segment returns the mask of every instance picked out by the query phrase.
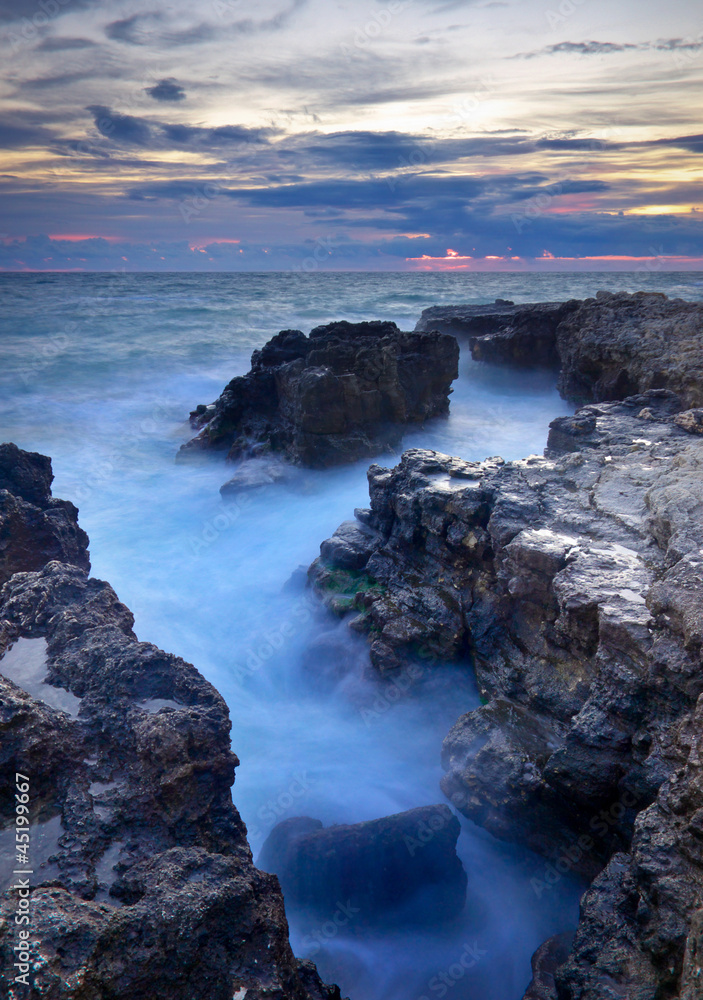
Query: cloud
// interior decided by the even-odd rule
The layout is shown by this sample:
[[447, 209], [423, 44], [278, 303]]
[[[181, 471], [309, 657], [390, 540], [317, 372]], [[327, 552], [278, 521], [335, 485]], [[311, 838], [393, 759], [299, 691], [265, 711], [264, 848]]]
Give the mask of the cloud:
[[515, 59], [531, 59], [544, 55], [556, 55], [560, 54], [579, 55], [605, 55], [627, 51], [667, 51], [671, 52], [684, 51], [690, 52], [703, 50], [703, 38], [699, 37], [694, 39], [673, 38], [639, 43], [620, 43], [589, 40], [578, 42], [565, 41], [547, 46], [541, 49], [519, 53], [511, 57]]
[[156, 100], [162, 102], [177, 102], [185, 99], [186, 95], [184, 88], [173, 78], [165, 78], [160, 80], [157, 84], [151, 87], [145, 88], [146, 93]]
[[27, 125], [24, 119], [18, 120], [9, 114], [0, 117], [0, 146], [16, 148], [43, 146], [53, 137], [40, 126]]
[[152, 138], [152, 131], [148, 124], [142, 119], [130, 115], [117, 113], [102, 105], [92, 105], [87, 108], [94, 116], [95, 126], [102, 135], [114, 142], [140, 146], [147, 146], [151, 144]]
[[78, 50], [96, 46], [96, 43], [89, 39], [78, 37], [50, 37], [43, 40], [37, 48], [38, 51], [45, 51], [50, 52], [70, 50]]
[[189, 27], [177, 30], [162, 26], [166, 23], [162, 12], [157, 10], [136, 14], [109, 23], [105, 28], [106, 36], [111, 40], [134, 46], [182, 46], [195, 44], [216, 39], [222, 35], [248, 35], [279, 31], [286, 28], [296, 13], [308, 4], [308, 0], [291, 0], [283, 9], [272, 15], [258, 20], [250, 17], [236, 19], [228, 23], [228, 6], [236, 13], [240, 10], [237, 0], [217, 0], [212, 6], [219, 16], [217, 28], [207, 22], [199, 22]]
[[104, 137], [118, 144], [124, 143], [152, 149], [170, 149], [176, 147], [196, 147], [204, 150], [238, 144], [264, 143], [276, 131], [270, 128], [250, 128], [234, 125], [210, 128], [161, 122], [117, 112], [103, 105], [92, 105], [87, 108], [94, 117], [95, 126]]
[[603, 42], [590, 40], [581, 42], [574, 42], [566, 41], [550, 45], [538, 50], [516, 54], [513, 58], [532, 59], [541, 55], [570, 54], [589, 55], [612, 54], [612, 53], [638, 49], [643, 46], [630, 43], [623, 43]]
[[[39, 5], [37, 0], [0, 0], [0, 23], [10, 24], [20, 22], [25, 18], [31, 21], [38, 14], [46, 18], [46, 14]], [[51, 17], [57, 17], [74, 12], [78, 9], [102, 6], [101, 0], [56, 0], [56, 7]]]

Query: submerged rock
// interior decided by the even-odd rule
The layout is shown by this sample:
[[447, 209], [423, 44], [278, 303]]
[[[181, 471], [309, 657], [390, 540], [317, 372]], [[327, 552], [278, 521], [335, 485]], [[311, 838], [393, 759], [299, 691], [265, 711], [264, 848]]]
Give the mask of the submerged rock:
[[468, 878], [455, 851], [461, 825], [446, 804], [417, 808], [389, 817], [352, 825], [339, 825], [323, 828], [322, 822], [306, 817], [292, 818], [279, 823], [270, 834], [257, 860], [258, 866], [278, 875], [288, 904], [313, 916], [330, 919], [340, 906], [346, 907], [348, 922], [359, 927], [383, 923], [419, 922], [429, 927], [454, 919], [464, 908]]
[[[244, 826], [230, 796], [237, 758], [231, 752], [229, 712], [222, 698], [191, 665], [135, 638], [132, 616], [107, 583], [87, 577], [87, 537], [76, 527], [75, 509], [49, 498], [50, 465], [47, 459], [4, 446], [0, 468], [6, 505], [14, 502], [26, 547], [12, 549], [12, 574], [0, 593], [0, 854], [4, 873], [23, 867], [15, 849], [15, 774], [27, 775], [30, 814], [28, 865], [31, 869], [30, 988], [13, 986], [18, 896], [4, 881], [0, 901], [0, 994], [46, 1000], [80, 996], [81, 1000], [225, 1000], [246, 995], [251, 1000], [334, 1000], [339, 990], [322, 985], [312, 965], [298, 963], [290, 950], [282, 895], [276, 879], [254, 868]], [[36, 567], [50, 547], [41, 534], [33, 551], [29, 541], [37, 517], [47, 511], [60, 545], [67, 537], [83, 546], [78, 566], [51, 559]], [[32, 496], [31, 503], [7, 488]]]
[[[703, 902], [703, 836], [700, 752], [703, 627], [703, 443], [695, 421], [681, 420], [682, 402], [668, 390], [652, 390], [617, 403], [595, 404], [552, 423], [547, 454], [509, 463], [494, 458], [477, 464], [423, 450], [406, 451], [396, 469], [370, 468], [371, 511], [359, 512], [369, 558], [353, 572], [365, 581], [363, 599], [345, 608], [351, 626], [368, 634], [372, 661], [383, 671], [413, 660], [424, 673], [449, 658], [473, 660], [485, 706], [461, 716], [444, 743], [442, 788], [454, 806], [498, 836], [526, 844], [546, 856], [545, 878], [533, 880], [538, 897], [569, 871], [598, 877], [586, 897], [571, 959], [554, 973], [559, 999], [671, 996], [695, 975], [700, 935], [692, 919]], [[327, 604], [337, 600], [333, 585], [344, 571], [335, 562], [337, 549], [329, 544], [309, 572], [313, 584]]]
[[190, 420], [200, 434], [181, 448], [180, 457], [210, 448], [225, 451], [231, 460], [274, 452], [297, 464], [320, 469], [397, 449], [405, 428], [448, 413], [451, 382], [457, 377], [459, 349], [454, 337], [442, 334], [403, 333], [393, 323], [375, 322], [353, 324], [341, 321], [314, 329], [308, 338], [301, 331], [283, 331], [253, 354], [250, 373], [231, 380], [215, 404], [197, 407]]

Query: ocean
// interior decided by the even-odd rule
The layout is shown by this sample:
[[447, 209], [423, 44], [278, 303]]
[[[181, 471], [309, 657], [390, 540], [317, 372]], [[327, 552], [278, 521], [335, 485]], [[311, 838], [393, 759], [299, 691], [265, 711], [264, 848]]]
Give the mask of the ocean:
[[[425, 306], [492, 302], [497, 296], [520, 302], [586, 297], [601, 289], [654, 290], [689, 299], [703, 300], [703, 274], [644, 271], [638, 273], [488, 274], [322, 273], [212, 274], [0, 274], [0, 438], [53, 457], [55, 495], [75, 502], [91, 541], [92, 574], [109, 581], [135, 615], [137, 635], [193, 662], [224, 696], [232, 712], [232, 745], [241, 762], [232, 796], [248, 826], [255, 856], [276, 821], [303, 814], [331, 823], [355, 822], [441, 801], [439, 755], [442, 739], [458, 716], [480, 704], [469, 669], [446, 665], [395, 700], [362, 674], [365, 645], [349, 636], [347, 673], [323, 662], [328, 633], [345, 628], [321, 616], [296, 571], [314, 560], [321, 542], [368, 500], [365, 461], [342, 469], [306, 473], [293, 483], [272, 486], [235, 505], [223, 503], [218, 490], [228, 473], [221, 456], [196, 464], [175, 464], [178, 446], [192, 434], [186, 418], [196, 404], [214, 401], [228, 380], [248, 370], [251, 352], [281, 328], [309, 329], [334, 319], [385, 319], [412, 330]], [[530, 977], [529, 955], [549, 935], [574, 926], [581, 885], [567, 875], [547, 892], [535, 892], [532, 879], [542, 879], [546, 863], [518, 846], [500, 844], [464, 819], [459, 849], [469, 876], [467, 911], [456, 927], [419, 934], [393, 930], [369, 937], [352, 927], [334, 934], [306, 926], [289, 913], [295, 954], [315, 959], [323, 975], [354, 1000], [399, 1000], [448, 995], [453, 1000], [518, 1000]], [[572, 411], [558, 396], [551, 373], [501, 370], [477, 364], [463, 353], [449, 418], [408, 434], [403, 445], [429, 447], [476, 461], [495, 454], [508, 460], [543, 451], [550, 419]]]

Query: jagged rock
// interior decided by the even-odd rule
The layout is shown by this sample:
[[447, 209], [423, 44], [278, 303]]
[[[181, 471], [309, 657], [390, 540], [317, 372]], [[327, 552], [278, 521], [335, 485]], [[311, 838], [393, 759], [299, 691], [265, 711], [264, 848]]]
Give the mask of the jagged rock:
[[[30, 987], [13, 985], [19, 928], [15, 923], [19, 895], [2, 882], [0, 901], [0, 993], [35, 1000], [145, 1000], [227, 1000], [245, 994], [251, 1000], [334, 1000], [339, 991], [323, 985], [312, 966], [298, 964], [289, 947], [283, 900], [277, 879], [254, 868], [243, 824], [230, 796], [236, 760], [229, 743], [230, 720], [224, 700], [190, 664], [135, 638], [132, 616], [107, 583], [89, 578], [84, 568], [53, 560], [32, 571], [15, 572], [0, 591], [0, 847], [3, 873], [19, 867], [15, 846], [16, 772], [29, 777], [31, 890]], [[31, 529], [37, 510], [65, 510], [47, 494], [51, 471], [47, 459], [18, 452], [16, 475], [2, 467], [3, 484], [25, 492], [35, 488], [24, 473], [40, 469], [32, 505], [5, 490]], [[20, 554], [31, 567], [45, 550]], [[73, 508], [73, 538], [79, 537]]]
[[685, 408], [703, 404], [703, 304], [668, 299], [665, 294], [639, 292], [634, 294], [599, 292], [595, 299], [588, 299], [560, 325], [557, 336], [561, 368], [559, 387], [564, 396], [577, 401], [621, 399], [651, 389], [665, 388], [678, 393]]
[[77, 525], [78, 510], [70, 502], [52, 498], [51, 485], [53, 478], [50, 459], [39, 454], [22, 451], [13, 444], [1, 444], [0, 449], [0, 587], [15, 571], [40, 569], [48, 560], [55, 559], [89, 570], [88, 537]]
[[526, 367], [538, 366], [558, 367], [557, 332], [558, 325], [580, 305], [579, 301], [533, 303], [516, 305], [509, 301], [497, 299], [494, 305], [469, 305], [428, 308], [424, 310], [415, 330], [425, 332], [435, 330], [452, 334], [460, 340], [468, 339], [472, 355], [475, 360]]
[[232, 460], [273, 451], [299, 465], [321, 468], [393, 450], [398, 446], [405, 428], [448, 413], [451, 382], [457, 377], [459, 349], [454, 337], [437, 333], [403, 333], [392, 323], [377, 322], [353, 324], [341, 322], [315, 328], [307, 338], [301, 331], [283, 331], [253, 354], [250, 373], [232, 380], [214, 405], [198, 407], [191, 415], [191, 423], [201, 433], [181, 448], [180, 457], [206, 449], [223, 449]]
[[[600, 291], [595, 298], [578, 301], [516, 305], [435, 307], [424, 311], [417, 330], [439, 329], [467, 337], [475, 360], [523, 366], [546, 364], [560, 367], [558, 387], [564, 397], [577, 402], [619, 400], [653, 389], [667, 389], [679, 395], [683, 407], [694, 408], [703, 406], [703, 303], [671, 299], [661, 293], [639, 292], [632, 294]], [[700, 418], [692, 415], [688, 420], [693, 431]]]
[[570, 933], [563, 933], [555, 936], [547, 940], [535, 953], [532, 958], [532, 965], [533, 979], [524, 996], [523, 1000], [558, 1000], [555, 975], [558, 969], [567, 961], [572, 944], [574, 935]]
[[323, 828], [322, 822], [306, 817], [291, 818], [277, 825], [267, 839], [257, 860], [259, 866], [278, 875], [288, 904], [320, 918], [330, 918], [341, 905], [351, 910], [353, 925], [362, 926], [409, 920], [430, 926], [453, 919], [464, 908], [468, 878], [455, 851], [461, 825], [446, 804], [417, 808], [389, 817], [352, 825], [340, 825]]
[[[696, 652], [702, 615], [692, 559], [703, 544], [703, 517], [698, 498], [703, 448], [673, 422], [671, 411], [678, 405], [670, 393], [658, 391], [615, 404], [592, 406], [554, 423], [548, 458], [471, 463], [420, 450], [406, 452], [396, 470], [370, 468], [371, 512], [363, 529], [376, 533], [367, 562], [354, 571], [366, 581], [362, 598], [347, 606], [357, 631], [368, 631], [372, 654], [391, 667], [419, 656], [427, 670], [432, 661], [471, 655], [484, 698], [496, 701], [461, 720], [446, 742], [444, 789], [458, 808], [502, 836], [515, 836], [556, 857], [570, 839], [627, 793], [628, 806], [595, 840], [579, 868], [590, 874], [617, 846], [626, 847], [637, 810], [648, 804], [677, 761], [669, 727], [691, 708], [703, 687]], [[339, 596], [330, 586], [339, 576], [333, 549], [328, 547], [309, 572], [314, 585], [328, 603]], [[647, 407], [655, 419], [637, 417]]]
[[[530, 995], [562, 1000], [609, 1000], [613, 995], [647, 1000], [700, 994], [700, 911], [703, 907], [703, 764], [700, 747], [703, 718], [701, 651], [703, 647], [703, 440], [680, 424], [681, 401], [669, 390], [652, 390], [617, 403], [594, 404], [552, 423], [546, 455], [513, 462], [470, 463], [419, 449], [405, 453], [396, 469], [370, 468], [371, 510], [361, 520], [376, 535], [367, 562], [355, 572], [366, 577], [365, 604], [346, 609], [351, 625], [368, 633], [372, 651], [380, 641], [400, 665], [416, 658], [424, 671], [449, 657], [472, 657], [486, 705], [461, 717], [445, 741], [443, 788], [454, 806], [499, 836], [524, 842], [547, 856], [544, 878], [532, 880], [538, 897], [568, 873], [598, 874], [583, 901], [581, 919], [569, 961], [552, 970], [554, 984], [534, 983]], [[328, 583], [338, 572], [329, 549], [309, 570], [314, 587], [329, 601]]]

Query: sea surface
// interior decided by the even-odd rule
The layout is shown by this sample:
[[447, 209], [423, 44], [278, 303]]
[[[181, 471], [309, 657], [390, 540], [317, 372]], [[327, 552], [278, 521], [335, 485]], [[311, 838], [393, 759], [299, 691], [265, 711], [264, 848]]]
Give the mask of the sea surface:
[[[492, 302], [497, 296], [520, 302], [586, 297], [600, 289], [655, 290], [690, 299], [703, 299], [703, 274], [642, 272], [629, 274], [295, 274], [0, 274], [0, 438], [53, 457], [54, 495], [74, 501], [90, 537], [93, 574], [109, 581], [135, 615], [137, 635], [191, 661], [221, 691], [231, 709], [233, 747], [241, 761], [232, 795], [246, 822], [255, 856], [272, 827], [287, 816], [308, 815], [329, 823], [356, 822], [443, 800], [439, 787], [441, 741], [458, 716], [480, 704], [469, 668], [441, 664], [397, 696], [365, 677], [366, 646], [320, 612], [295, 571], [314, 560], [321, 542], [359, 506], [367, 506], [366, 462], [335, 470], [305, 473], [293, 484], [272, 486], [232, 505], [223, 502], [218, 491], [228, 474], [221, 456], [193, 465], [173, 461], [180, 444], [191, 435], [186, 416], [197, 403], [212, 402], [232, 376], [248, 371], [250, 353], [281, 328], [309, 329], [331, 320], [389, 319], [412, 330], [425, 306]], [[289, 912], [294, 950], [315, 960], [325, 978], [338, 981], [351, 1000], [408, 1000], [446, 996], [453, 1000], [519, 1000], [530, 978], [530, 954], [549, 935], [575, 926], [581, 885], [568, 874], [544, 890], [545, 862], [519, 847], [501, 844], [464, 819], [459, 848], [469, 879], [467, 911], [456, 926], [419, 933], [390, 928], [369, 937], [352, 921], [340, 932], [330, 920], [313, 927]], [[464, 351], [448, 418], [407, 435], [404, 445], [430, 447], [476, 461], [497, 454], [508, 460], [543, 451], [550, 419], [571, 411], [555, 390], [553, 375], [493, 368], [472, 362]], [[344, 662], [329, 661], [342, 637]], [[378, 459], [392, 466], [395, 455]]]

